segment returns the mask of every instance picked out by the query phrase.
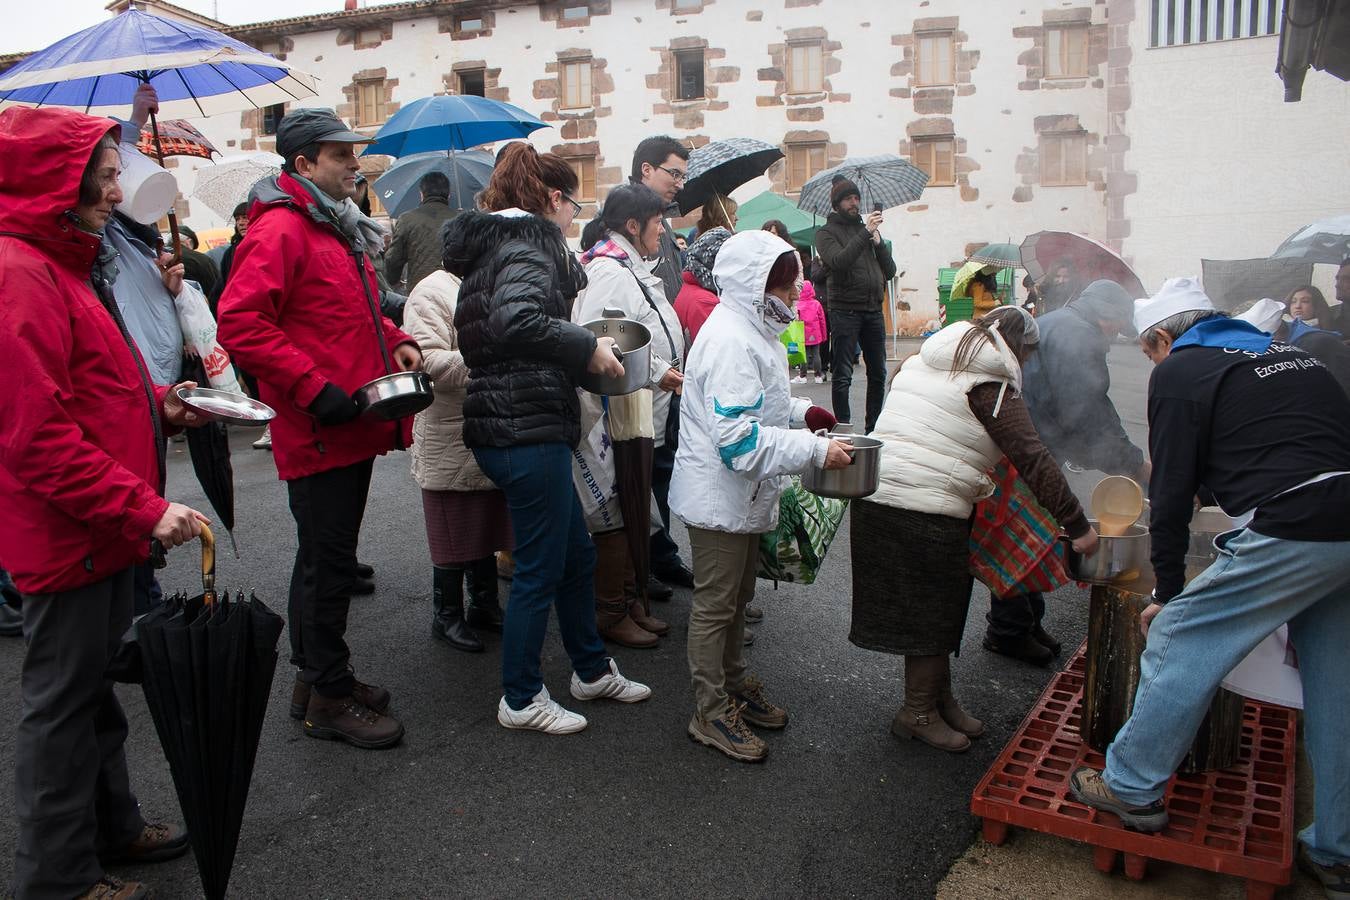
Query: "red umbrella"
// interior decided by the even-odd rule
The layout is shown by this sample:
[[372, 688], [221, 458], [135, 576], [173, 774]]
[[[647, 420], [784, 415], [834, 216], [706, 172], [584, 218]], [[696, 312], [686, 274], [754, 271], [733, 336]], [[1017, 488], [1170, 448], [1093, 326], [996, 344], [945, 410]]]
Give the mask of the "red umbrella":
[[[166, 120], [158, 123], [159, 138], [163, 156], [189, 156], [209, 159], [218, 152], [208, 139], [185, 120]], [[154, 157], [156, 153], [153, 130], [147, 126], [141, 130], [136, 148], [145, 155]]]
[[1071, 265], [1080, 285], [1085, 285], [1095, 280], [1104, 279], [1117, 283], [1135, 298], [1147, 297], [1147, 293], [1137, 275], [1113, 250], [1101, 243], [1084, 235], [1068, 232], [1042, 231], [1025, 238], [1020, 247], [1022, 263], [1033, 280], [1039, 283], [1055, 265], [1066, 262]]

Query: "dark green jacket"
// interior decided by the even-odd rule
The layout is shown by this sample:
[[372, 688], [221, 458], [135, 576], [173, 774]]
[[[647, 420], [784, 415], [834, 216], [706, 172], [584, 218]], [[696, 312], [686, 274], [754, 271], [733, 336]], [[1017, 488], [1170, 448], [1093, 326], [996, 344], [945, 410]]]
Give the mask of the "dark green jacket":
[[415, 209], [400, 216], [395, 225], [392, 244], [385, 255], [385, 274], [395, 291], [402, 285], [404, 293], [409, 293], [423, 277], [441, 268], [443, 253], [442, 226], [459, 212], [450, 208], [445, 200], [437, 198], [425, 201]]
[[851, 219], [833, 211], [815, 235], [815, 248], [822, 261], [828, 268], [828, 298], [830, 310], [876, 311], [881, 309], [886, 285], [896, 273], [896, 264], [884, 244], [872, 244], [870, 235], [861, 220]]

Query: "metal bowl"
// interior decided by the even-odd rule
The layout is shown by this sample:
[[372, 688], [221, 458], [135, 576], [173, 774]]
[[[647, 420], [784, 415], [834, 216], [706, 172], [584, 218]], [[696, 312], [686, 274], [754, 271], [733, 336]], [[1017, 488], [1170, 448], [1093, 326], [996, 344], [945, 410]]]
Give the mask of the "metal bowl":
[[368, 382], [353, 393], [352, 398], [363, 416], [383, 420], [394, 420], [414, 415], [430, 406], [434, 399], [434, 388], [430, 377], [420, 371], [408, 371], [386, 375]]
[[271, 407], [241, 394], [208, 388], [179, 388], [177, 395], [187, 408], [206, 420], [248, 427], [265, 427], [277, 415]]
[[[1096, 584], [1125, 584], [1142, 579], [1151, 580], [1153, 574], [1150, 561], [1150, 538], [1148, 528], [1138, 525], [1132, 525], [1124, 536], [1099, 536], [1097, 550], [1092, 556], [1086, 557], [1073, 550], [1070, 542], [1065, 537], [1067, 565], [1069, 572], [1076, 580]], [[1099, 523], [1089, 518], [1089, 523], [1096, 529]]]
[[829, 470], [812, 467], [802, 475], [802, 484], [805, 489], [819, 496], [830, 498], [857, 499], [869, 496], [877, 490], [879, 483], [879, 467], [880, 451], [885, 443], [878, 439], [835, 431], [827, 435], [821, 430], [818, 434], [852, 446], [851, 461], [846, 468]]
[[580, 385], [589, 392], [602, 395], [615, 396], [630, 394], [646, 386], [650, 380], [651, 358], [651, 333], [648, 328], [635, 320], [627, 319], [621, 310], [605, 307], [602, 318], [581, 325], [598, 337], [609, 337], [614, 339], [619, 358], [624, 368], [623, 376], [616, 377], [601, 376], [587, 371], [579, 380]]

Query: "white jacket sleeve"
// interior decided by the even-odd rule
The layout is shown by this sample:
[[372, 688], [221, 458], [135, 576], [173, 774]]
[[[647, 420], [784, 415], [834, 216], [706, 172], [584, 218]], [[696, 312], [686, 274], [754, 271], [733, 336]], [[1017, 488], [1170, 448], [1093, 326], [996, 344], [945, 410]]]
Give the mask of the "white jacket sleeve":
[[797, 428], [804, 427], [806, 423], [805, 416], [806, 412], [814, 405], [810, 400], [794, 397], [790, 399], [790, 425]]
[[[598, 258], [585, 268], [589, 284], [574, 306], [573, 321], [579, 323], [601, 319], [606, 307], [621, 309], [627, 318], [647, 324], [653, 315], [632, 272], [621, 263], [612, 259]], [[654, 389], [671, 367], [671, 363], [655, 351], [664, 342], [652, 341], [650, 384]], [[661, 325], [647, 325], [654, 333]]]
[[708, 411], [713, 427], [713, 437], [722, 464], [728, 469], [739, 472], [756, 481], [806, 471], [813, 466], [822, 468], [828, 448], [828, 440], [804, 432], [763, 424], [764, 386], [756, 365], [749, 356], [742, 354], [726, 354], [715, 361], [708, 374], [705, 395], [712, 408]]

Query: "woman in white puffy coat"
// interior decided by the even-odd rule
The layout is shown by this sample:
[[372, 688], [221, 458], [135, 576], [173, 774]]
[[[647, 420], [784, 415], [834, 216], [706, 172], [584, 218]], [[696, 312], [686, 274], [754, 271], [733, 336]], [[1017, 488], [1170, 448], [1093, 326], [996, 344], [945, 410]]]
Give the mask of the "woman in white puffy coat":
[[435, 402], [414, 418], [411, 471], [421, 490], [428, 541], [433, 567], [433, 636], [462, 651], [481, 652], [485, 647], [472, 628], [501, 632], [502, 612], [499, 603], [495, 551], [512, 549], [513, 541], [506, 498], [480, 469], [463, 440], [463, 407], [470, 374], [460, 351], [453, 322], [459, 287], [458, 279], [441, 269], [423, 278], [406, 301], [403, 326], [423, 350], [423, 371], [434, 381]]
[[991, 495], [995, 487], [989, 473], [1005, 454], [1038, 501], [1073, 538], [1075, 548], [1091, 553], [1097, 538], [1053, 457], [1040, 441], [1020, 394], [1022, 362], [1034, 351], [1040, 335], [1035, 319], [1022, 308], [1000, 307], [975, 322], [954, 323], [927, 340], [894, 377], [872, 436], [882, 440], [879, 489], [869, 498], [852, 503], [850, 532], [853, 568], [851, 642], [863, 648], [905, 656], [905, 699], [892, 724], [892, 732], [953, 752], [964, 751], [983, 731], [983, 723], [964, 713], [952, 695], [949, 654], [959, 650], [972, 587], [969, 563], [969, 540], [974, 503]]
[[[747, 673], [742, 649], [746, 606], [753, 597], [761, 534], [776, 528], [782, 483], [787, 476], [816, 468], [843, 468], [850, 462], [846, 446], [811, 433], [815, 429], [833, 427], [835, 418], [826, 410], [790, 396], [786, 350], [778, 338], [791, 322], [801, 280], [799, 256], [790, 245], [766, 231], [733, 235], [720, 249], [713, 267], [721, 301], [705, 323], [686, 367], [681, 408], [681, 430], [670, 494], [671, 510], [689, 526], [695, 584], [689, 628], [688, 656], [698, 708], [687, 729], [692, 738], [743, 762], [764, 759], [768, 747], [745, 724], [777, 729], [786, 725], [787, 712], [767, 699], [761, 681]], [[805, 424], [811, 430], [791, 430]]]

